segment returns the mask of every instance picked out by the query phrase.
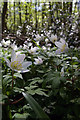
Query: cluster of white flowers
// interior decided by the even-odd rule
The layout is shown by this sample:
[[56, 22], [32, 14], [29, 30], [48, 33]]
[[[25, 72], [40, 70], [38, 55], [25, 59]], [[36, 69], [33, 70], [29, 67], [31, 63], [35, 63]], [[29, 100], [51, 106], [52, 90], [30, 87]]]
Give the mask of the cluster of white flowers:
[[[25, 62], [24, 60], [25, 58], [25, 54], [21, 54], [20, 52], [15, 52], [15, 50], [12, 50], [11, 59], [11, 63], [5, 56], [4, 58], [7, 63], [8, 66], [14, 71], [21, 72], [22, 73], [30, 71], [26, 68], [28, 67], [33, 64], [31, 63], [33, 62], [29, 61]], [[39, 57], [34, 59], [35, 60], [34, 64], [37, 65], [44, 63], [43, 62], [43, 60]], [[33, 51], [36, 49], [34, 48], [32, 53], [35, 52], [37, 51]]]
[[[16, 44], [15, 43], [11, 44], [10, 41], [11, 40], [6, 41], [2, 40], [1, 42], [1, 46], [2, 45], [5, 47], [9, 46], [13, 49], [12, 52], [11, 63], [6, 57], [5, 59], [7, 63], [8, 66], [13, 70], [21, 72], [27, 72], [30, 70], [26, 69], [26, 68], [30, 66], [31, 64], [32, 66], [32, 62], [30, 61], [24, 62], [25, 56], [25, 54], [20, 54], [19, 52], [19, 54], [14, 51], [19, 49], [18, 48]], [[55, 44], [56, 48], [57, 46], [58, 48], [55, 52], [55, 54], [60, 54], [65, 52], [69, 49], [68, 46], [68, 45], [65, 40], [61, 38], [59, 42], [58, 39], [57, 35], [52, 34], [50, 38], [49, 38], [51, 42]], [[23, 46], [23, 50], [24, 49], [27, 49], [29, 53], [33, 55], [39, 53], [37, 52], [39, 48], [37, 47], [32, 47], [32, 43], [30, 41], [29, 43], [26, 41]], [[42, 48], [46, 53], [48, 49], [49, 50], [50, 50], [51, 44], [52, 43], [48, 43], [49, 41], [47, 37], [45, 40], [46, 44], [46, 48], [45, 46], [42, 46]], [[43, 62], [42, 58], [38, 57], [39, 58], [34, 58], [35, 62], [33, 63], [36, 65], [42, 64]], [[36, 38], [37, 42], [40, 42], [37, 40], [41, 40], [42, 39], [40, 35], [38, 34], [37, 33], [35, 40]], [[22, 46], [20, 47], [21, 49], [22, 47]], [[63, 72], [63, 69], [62, 70]]]
[[57, 35], [53, 35], [53, 33], [50, 38], [50, 41], [55, 44], [58, 48], [58, 51], [57, 49], [55, 53], [58, 54], [65, 52], [68, 50], [68, 45], [64, 39], [62, 38], [61, 37], [60, 41], [56, 41], [58, 40]]

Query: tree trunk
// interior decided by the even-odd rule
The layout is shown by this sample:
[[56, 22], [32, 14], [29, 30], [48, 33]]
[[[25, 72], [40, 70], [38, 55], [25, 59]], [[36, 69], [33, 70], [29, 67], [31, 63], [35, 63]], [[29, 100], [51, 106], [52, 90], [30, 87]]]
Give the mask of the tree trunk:
[[2, 34], [6, 28], [7, 29], [6, 17], [8, 16], [6, 16], [7, 10], [7, 4], [9, 3], [5, 2], [4, 3], [2, 13]]
[[21, 16], [21, 12], [20, 1], [19, 4], [19, 23], [21, 26], [22, 23]]
[[27, 22], [27, 3], [26, 1], [25, 12], [25, 19]]
[[14, 3], [14, 32], [15, 30], [15, 1]]
[[35, 2], [35, 21], [36, 19], [35, 27], [37, 31], [38, 24], [37, 13], [37, 0]]

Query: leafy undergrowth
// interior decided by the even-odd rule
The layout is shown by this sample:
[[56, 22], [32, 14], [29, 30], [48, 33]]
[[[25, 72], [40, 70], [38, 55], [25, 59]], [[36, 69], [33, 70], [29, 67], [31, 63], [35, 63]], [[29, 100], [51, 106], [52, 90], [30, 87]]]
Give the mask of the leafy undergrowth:
[[[38, 46], [37, 45], [38, 49], [36, 50], [37, 51], [32, 53], [28, 50], [20, 48], [21, 49], [16, 50], [16, 52], [20, 52], [20, 54], [25, 54], [25, 61], [31, 61], [32, 63], [28, 68], [29, 71], [20, 73], [14, 70], [11, 67], [7, 66], [6, 62], [4, 58], [6, 55], [7, 59], [11, 60], [11, 48], [2, 48], [1, 46], [1, 52], [0, 50], [2, 61], [2, 71], [1, 69], [2, 75], [2, 89], [3, 97], [2, 95], [3, 113], [3, 120], [13, 120], [17, 119], [26, 120], [35, 120], [39, 119], [48, 120], [79, 120], [80, 118], [80, 49], [74, 48], [70, 48], [69, 47], [68, 52], [61, 53], [59, 54], [55, 54], [56, 48], [57, 47], [49, 48], [49, 50], [46, 46], [46, 50], [42, 49], [42, 47]], [[14, 71], [14, 75], [13, 72], [13, 70]]]

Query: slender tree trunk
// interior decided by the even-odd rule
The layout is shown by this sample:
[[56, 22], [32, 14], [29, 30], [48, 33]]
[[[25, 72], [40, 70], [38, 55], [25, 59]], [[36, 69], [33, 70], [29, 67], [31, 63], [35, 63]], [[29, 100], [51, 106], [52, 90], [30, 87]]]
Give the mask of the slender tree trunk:
[[14, 32], [15, 30], [15, 1], [14, 3]]
[[70, 14], [72, 14], [72, 1], [70, 4]]
[[49, 16], [49, 26], [51, 26], [51, 21], [52, 17], [51, 6], [51, 2], [49, 2], [49, 11], [50, 9]]
[[26, 1], [25, 12], [25, 19], [27, 22], [27, 3]]
[[7, 9], [7, 4], [9, 3], [5, 2], [4, 3], [2, 13], [2, 34], [7, 27], [6, 19]]
[[42, 4], [42, 27], [43, 29], [43, 25], [44, 13], [44, 9]]
[[19, 22], [20, 20], [19, 24], [21, 25], [22, 23], [21, 16], [21, 12], [20, 1], [19, 4]]
[[37, 31], [38, 20], [37, 19], [37, 0], [35, 2], [35, 12], [36, 22], [35, 27]]
[[[63, 14], [66, 14], [66, 4], [67, 3], [63, 2]], [[63, 17], [63, 22], [65, 26], [66, 24], [66, 18]]]
[[45, 1], [44, 4], [42, 6], [42, 28], [44, 28], [44, 18], [45, 14], [44, 16], [45, 12]]

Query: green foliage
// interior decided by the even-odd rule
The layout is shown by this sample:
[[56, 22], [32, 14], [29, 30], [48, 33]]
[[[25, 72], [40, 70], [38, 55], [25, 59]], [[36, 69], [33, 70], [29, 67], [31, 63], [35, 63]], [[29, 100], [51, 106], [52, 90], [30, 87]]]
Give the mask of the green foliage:
[[[42, 57], [44, 60], [43, 64], [37, 65], [35, 65], [33, 64], [30, 71], [26, 73], [17, 73], [15, 72], [13, 78], [14, 76], [14, 85], [12, 90], [12, 73], [9, 67], [7, 67], [2, 56], [2, 63], [3, 67], [2, 74], [3, 72], [3, 77], [2, 81], [3, 81], [2, 85], [3, 89], [3, 97], [2, 95], [4, 107], [7, 103], [6, 109], [5, 107], [3, 108], [3, 112], [5, 108], [5, 114], [8, 112], [7, 118], [12, 119], [17, 119], [22, 118], [27, 119], [36, 118], [34, 119], [40, 118], [49, 119], [48, 117], [49, 115], [50, 119], [54, 118], [54, 120], [57, 120], [60, 116], [61, 120], [68, 120], [66, 119], [73, 120], [80, 119], [79, 113], [80, 105], [80, 74], [79, 67], [80, 69], [79, 62], [78, 51], [76, 50], [70, 51], [66, 54], [57, 55], [49, 54], [56, 49], [51, 49], [48, 54], [43, 51], [41, 54], [42, 49], [38, 50], [38, 56]], [[35, 56], [37, 56], [37, 54], [35, 55], [29, 55], [26, 59], [30, 58], [29, 59], [34, 61]], [[8, 54], [9, 58], [11, 53], [7, 51], [6, 53]], [[62, 66], [64, 69], [63, 73], [61, 73]], [[25, 52], [24, 50], [23, 53], [27, 54], [26, 50]], [[22, 97], [24, 96], [26, 99], [26, 100]], [[5, 76], [5, 70], [6, 72], [7, 73]], [[7, 69], [4, 70], [4, 67], [5, 68]], [[73, 57], [71, 56], [74, 55]], [[35, 116], [34, 114], [35, 111]], [[35, 97], [35, 101], [34, 99]]]
[[[4, 41], [11, 40], [10, 45], [6, 45], [6, 43], [1, 44], [0, 47], [0, 58], [2, 66], [0, 65], [0, 70], [2, 68], [0, 75], [0, 79], [2, 76], [2, 80], [0, 82], [2, 82], [2, 87], [0, 83], [0, 91], [2, 88], [2, 102], [0, 98], [1, 105], [2, 103], [3, 105], [3, 120], [25, 119], [32, 120], [42, 119], [47, 120], [79, 120], [80, 118], [80, 62], [80, 48], [78, 48], [79, 42], [77, 41], [79, 38], [79, 14], [73, 14], [71, 11], [71, 4], [70, 2], [62, 4], [62, 3], [53, 2], [45, 3], [41, 3], [23, 2], [16, 2], [15, 5], [9, 2], [8, 5], [8, 9], [7, 13], [8, 15], [8, 19], [6, 19], [7, 25], [7, 30], [4, 35], [5, 36], [7, 32], [12, 33], [7, 35], [7, 36]], [[7, 57], [10, 61], [11, 59], [12, 42], [19, 46], [18, 47], [15, 51], [22, 54], [25, 54], [25, 61], [32, 61], [32, 65], [28, 67], [29, 72], [21, 73], [14, 71], [14, 75], [11, 69], [6, 63], [4, 57]], [[57, 49], [54, 42], [53, 44], [50, 40], [50, 38], [52, 34], [57, 34], [58, 40], [60, 40], [60, 38], [64, 38], [69, 43], [68, 45], [69, 49], [65, 52], [60, 54], [54, 54]], [[32, 46], [37, 48], [36, 52], [30, 52]], [[37, 38], [39, 40], [36, 40], [36, 35], [40, 34], [41, 39]], [[37, 60], [41, 57], [40, 61], [36, 62], [35, 58]], [[48, 38], [48, 42], [44, 41]], [[10, 36], [12, 35], [13, 37]], [[15, 46], [14, 49], [16, 48]]]
[[35, 98], [33, 98], [27, 93], [22, 92], [24, 93], [22, 93], [23, 95], [29, 103], [35, 112], [38, 118], [40, 119], [44, 119], [49, 120], [49, 117], [44, 113], [42, 109], [39, 105], [34, 99]]

